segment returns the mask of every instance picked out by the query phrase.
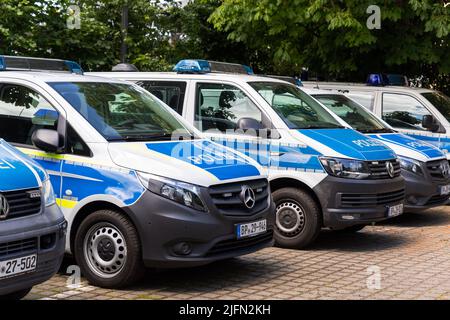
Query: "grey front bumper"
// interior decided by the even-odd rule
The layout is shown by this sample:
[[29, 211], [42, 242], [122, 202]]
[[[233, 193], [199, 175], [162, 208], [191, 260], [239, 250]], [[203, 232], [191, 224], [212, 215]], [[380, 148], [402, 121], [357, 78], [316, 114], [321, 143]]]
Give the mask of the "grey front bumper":
[[[346, 179], [328, 176], [313, 189], [320, 201], [323, 213], [323, 226], [335, 229], [342, 229], [350, 226], [381, 221], [389, 218], [388, 213], [389, 207], [404, 203], [404, 194], [405, 184], [404, 179], [400, 176], [393, 179], [371, 180], [366, 180]], [[348, 201], [345, 199], [352, 199]]]
[[[0, 222], [0, 246], [6, 247], [7, 244], [35, 239], [36, 243], [35, 247], [21, 251], [16, 249], [12, 254], [8, 250], [0, 251], [0, 260], [4, 261], [34, 254], [37, 254], [37, 266], [35, 270], [31, 272], [17, 275], [9, 278], [4, 278], [0, 279], [0, 296], [25, 289], [44, 282], [52, 277], [58, 270], [60, 266], [64, 255], [65, 245], [65, 235], [67, 224], [60, 210], [55, 204], [46, 208], [45, 212], [36, 215], [13, 219]], [[43, 244], [43, 238], [52, 240]]]
[[431, 177], [425, 167], [423, 168], [424, 176], [420, 176], [411, 172], [402, 169], [402, 175], [405, 179], [406, 186], [405, 205], [405, 209], [410, 212], [420, 211], [434, 207], [444, 205], [449, 202], [449, 195], [440, 195], [440, 187], [446, 185], [450, 185], [450, 179], [442, 179], [436, 180]]
[[[271, 200], [267, 208], [251, 216], [233, 217], [223, 216], [214, 209], [214, 205], [207, 203], [210, 212], [202, 212], [194, 210], [147, 191], [135, 205], [124, 208], [132, 218], [139, 232], [142, 246], [143, 261], [147, 267], [168, 268], [189, 267], [207, 264], [215, 261], [234, 257], [251, 253], [266, 247], [273, 245], [274, 205]], [[235, 231], [236, 224], [256, 221], [267, 218], [267, 232], [256, 236], [237, 240]], [[183, 254], [177, 253], [175, 248], [182, 247], [184, 243], [190, 246], [190, 254]]]

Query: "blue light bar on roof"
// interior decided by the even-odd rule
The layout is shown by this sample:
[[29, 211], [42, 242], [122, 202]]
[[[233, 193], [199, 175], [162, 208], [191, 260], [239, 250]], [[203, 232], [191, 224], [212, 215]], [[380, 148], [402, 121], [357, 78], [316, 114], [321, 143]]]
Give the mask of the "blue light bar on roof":
[[209, 62], [205, 60], [182, 60], [177, 63], [173, 69], [173, 71], [175, 71], [179, 73], [209, 73], [211, 72], [211, 68]]
[[253, 71], [251, 67], [239, 64], [220, 62], [215, 61], [199, 60], [194, 60], [182, 60], [177, 63], [173, 70], [179, 73], [196, 73], [200, 74], [209, 73], [220, 73], [243, 74], [253, 74]]
[[369, 74], [368, 78], [367, 79], [367, 85], [374, 86], [383, 86], [388, 84], [386, 79], [385, 78], [382, 74]]
[[55, 59], [37, 58], [29, 57], [3, 56], [0, 56], [0, 71], [42, 71], [63, 72], [67, 72], [79, 74], [83, 74], [83, 70], [79, 64], [73, 61]]

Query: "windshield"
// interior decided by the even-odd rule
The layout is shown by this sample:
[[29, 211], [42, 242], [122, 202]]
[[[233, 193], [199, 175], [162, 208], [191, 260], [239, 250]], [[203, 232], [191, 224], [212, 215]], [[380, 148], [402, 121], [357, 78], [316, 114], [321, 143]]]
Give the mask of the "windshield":
[[393, 130], [384, 125], [382, 122], [373, 115], [365, 110], [366, 109], [344, 95], [326, 94], [314, 94], [312, 95], [330, 110], [350, 125], [355, 129], [363, 133], [376, 133], [393, 132]]
[[68, 102], [108, 141], [137, 141], [170, 140], [173, 134], [180, 137], [187, 136], [191, 137], [192, 133], [162, 104], [144, 90], [132, 85], [117, 83], [91, 82], [57, 82], [48, 84], [59, 93]]
[[429, 92], [425, 93], [421, 93], [430, 103], [434, 105], [439, 112], [450, 122], [450, 98], [442, 93], [440, 92]]
[[275, 82], [249, 82], [249, 85], [254, 89], [267, 101], [283, 120], [290, 129], [314, 129], [339, 128], [343, 127], [336, 119], [311, 97], [293, 85]]

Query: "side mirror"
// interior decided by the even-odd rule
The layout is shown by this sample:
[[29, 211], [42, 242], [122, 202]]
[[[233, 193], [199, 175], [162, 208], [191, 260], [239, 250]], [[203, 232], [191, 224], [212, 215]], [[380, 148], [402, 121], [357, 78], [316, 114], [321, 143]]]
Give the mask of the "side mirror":
[[35, 146], [40, 149], [46, 152], [53, 153], [57, 153], [60, 147], [60, 137], [58, 132], [54, 130], [44, 129], [38, 129], [33, 133], [32, 137], [32, 141]]
[[433, 115], [424, 115], [422, 119], [422, 127], [430, 131], [434, 132], [438, 130], [439, 129], [439, 125], [437, 124]]

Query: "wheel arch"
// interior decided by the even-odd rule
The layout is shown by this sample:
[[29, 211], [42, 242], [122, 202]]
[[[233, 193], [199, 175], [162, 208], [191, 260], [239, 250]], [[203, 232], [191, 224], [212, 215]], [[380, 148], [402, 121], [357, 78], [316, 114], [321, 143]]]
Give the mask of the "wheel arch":
[[270, 185], [271, 191], [272, 193], [277, 190], [288, 187], [300, 189], [307, 193], [315, 200], [319, 207], [321, 211], [321, 212], [323, 216], [323, 212], [321, 202], [318, 197], [316, 193], [306, 184], [299, 180], [293, 178], [283, 177], [279, 177], [281, 178], [277, 178], [270, 181]]
[[91, 202], [87, 203], [79, 209], [75, 215], [71, 224], [70, 231], [70, 239], [69, 237], [70, 245], [70, 252], [73, 254], [74, 243], [76, 234], [82, 222], [86, 217], [95, 212], [99, 210], [112, 210], [117, 212], [127, 217], [134, 226], [139, 233], [139, 228], [137, 227], [135, 222], [132, 216], [125, 210], [121, 207], [114, 203], [104, 200], [96, 200]]

